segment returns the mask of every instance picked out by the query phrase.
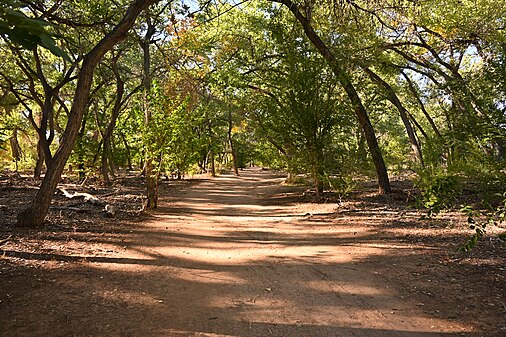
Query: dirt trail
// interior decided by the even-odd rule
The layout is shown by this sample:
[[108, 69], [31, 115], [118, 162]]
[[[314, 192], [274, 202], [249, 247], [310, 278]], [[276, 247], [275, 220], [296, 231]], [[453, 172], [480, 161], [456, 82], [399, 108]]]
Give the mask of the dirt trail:
[[386, 238], [378, 233], [378, 219], [359, 223], [352, 219], [329, 217], [337, 208], [337, 204], [294, 204], [279, 202], [277, 198], [290, 192], [280, 185], [282, 178], [271, 173], [252, 169], [243, 171], [241, 177], [225, 175], [196, 183], [163, 200], [160, 208], [144, 223], [104, 237], [99, 247], [112, 247], [101, 256], [81, 257], [63, 267], [58, 259], [47, 262], [54, 266], [41, 275], [35, 275], [31, 284], [10, 284], [12, 293], [8, 302], [1, 305], [0, 334], [7, 336], [174, 336], [295, 337], [351, 336], [394, 337], [476, 336], [470, 327], [449, 319], [429, 314], [416, 299], [410, 297], [384, 273], [393, 256], [407, 250], [421, 254], [418, 247]]

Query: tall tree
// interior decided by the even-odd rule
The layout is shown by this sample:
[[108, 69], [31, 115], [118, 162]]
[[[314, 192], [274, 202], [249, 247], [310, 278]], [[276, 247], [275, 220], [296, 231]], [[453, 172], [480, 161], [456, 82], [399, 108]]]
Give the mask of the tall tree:
[[353, 106], [357, 117], [366, 139], [373, 162], [375, 166], [378, 179], [379, 189], [379, 193], [389, 193], [391, 188], [387, 170], [375, 133], [368, 114], [356, 89], [350, 77], [341, 65], [335, 54], [313, 28], [311, 21], [312, 4], [307, 3], [306, 11], [302, 10], [298, 4], [290, 0], [273, 0], [271, 1], [281, 3], [289, 9], [302, 26], [305, 33], [308, 38], [327, 62], [345, 91]]
[[414, 157], [418, 164], [423, 165], [423, 159], [421, 149], [414, 130], [409, 119], [409, 114], [393, 88], [383, 79], [377, 74], [368, 67], [363, 67], [363, 69], [368, 76], [375, 82], [384, 88], [387, 98], [398, 110], [403, 123], [411, 145]]
[[[151, 89], [151, 83], [152, 79], [151, 74], [151, 56], [150, 49], [153, 37], [156, 32], [156, 29], [149, 10], [145, 14], [145, 23], [146, 25], [145, 34], [141, 42], [141, 48], [143, 52], [143, 76], [144, 96], [143, 101], [144, 123], [147, 130], [152, 122], [150, 103], [149, 105], [149, 96]], [[158, 201], [157, 188], [158, 181], [157, 176], [154, 171], [153, 165], [155, 159], [149, 151], [146, 152], [144, 171], [147, 183], [146, 190], [146, 202], [145, 204], [147, 208], [156, 208]]]

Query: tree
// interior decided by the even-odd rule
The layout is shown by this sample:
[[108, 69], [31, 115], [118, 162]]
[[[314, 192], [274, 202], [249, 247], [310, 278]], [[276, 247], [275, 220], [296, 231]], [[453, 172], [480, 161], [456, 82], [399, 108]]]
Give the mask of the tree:
[[[34, 178], [39, 179], [41, 174], [42, 164], [45, 160], [46, 166], [49, 166], [52, 156], [50, 148], [55, 136], [55, 129], [57, 126], [57, 118], [54, 105], [58, 104], [60, 109], [67, 110], [67, 106], [59, 93], [65, 85], [75, 80], [73, 73], [77, 64], [77, 60], [59, 71], [64, 75], [55, 76], [55, 69], [51, 67], [46, 67], [48, 62], [44, 62], [45, 58], [53, 59], [52, 57], [39, 52], [36, 47], [30, 54], [9, 44], [9, 49], [14, 57], [15, 63], [25, 76], [26, 85], [22, 84], [18, 86], [9, 75], [7, 70], [1, 70], [0, 73], [4, 79], [9, 85], [9, 90], [15, 95], [19, 102], [25, 109], [25, 116], [36, 131], [38, 135], [37, 153], [38, 153], [37, 163], [34, 172]], [[26, 101], [24, 97], [29, 97], [31, 101], [35, 102], [41, 114], [34, 114], [34, 110]]]
[[[360, 125], [364, 133], [377, 173], [380, 193], [387, 193], [391, 191], [387, 170], [376, 137], [375, 133], [367, 112], [358, 93], [349, 76], [343, 68], [334, 53], [325, 43], [317, 33], [312, 26], [310, 16], [304, 16], [298, 5], [290, 0], [273, 0], [273, 2], [281, 3], [289, 9], [302, 26], [305, 33], [308, 38], [327, 62], [345, 91], [353, 106]], [[311, 13], [312, 8], [307, 8], [307, 14]]]
[[[109, 110], [110, 107], [111, 112], [102, 118], [106, 121], [105, 126], [100, 120], [100, 116], [95, 116], [102, 138], [99, 144], [94, 160], [94, 163], [101, 149], [101, 172], [105, 185], [110, 185], [109, 171], [113, 172], [113, 158], [112, 149], [113, 133], [115, 130], [118, 119], [133, 96], [142, 90], [142, 84], [139, 84], [140, 80], [136, 76], [132, 76], [132, 69], [126, 69], [127, 65], [134, 66], [129, 59], [130, 55], [126, 55], [126, 47], [119, 49], [116, 53], [112, 53], [106, 72], [102, 77], [109, 78], [113, 74], [115, 81], [114, 89], [112, 93], [109, 91], [106, 96], [110, 96], [110, 101], [106, 98], [104, 98], [103, 110]], [[131, 75], [126, 79], [123, 77], [127, 77], [121, 72], [127, 72]], [[121, 68], [117, 63], [121, 59]]]
[[74, 97], [68, 120], [60, 145], [49, 163], [46, 174], [39, 190], [31, 204], [28, 208], [20, 213], [17, 218], [17, 224], [20, 226], [40, 226], [43, 222], [49, 208], [50, 203], [64, 168], [66, 162], [69, 157], [76, 139], [81, 123], [85, 109], [88, 103], [90, 90], [93, 78], [93, 73], [97, 65], [104, 55], [119, 42], [125, 38], [127, 33], [133, 25], [138, 15], [157, 0], [147, 0], [145, 1], [137, 0], [132, 2], [126, 11], [122, 19], [110, 32], [103, 37], [97, 45], [84, 56], [82, 65], [78, 73], [78, 80]]
[[[505, 31], [506, 4], [489, 0], [478, 0], [479, 7], [469, 0], [450, 0], [451, 7], [441, 0], [417, 2], [337, 1], [261, 0], [235, 4], [224, 1], [189, 15], [189, 9], [167, 1], [19, 1], [12, 0], [3, 2], [0, 12], [0, 52], [6, 61], [0, 67], [0, 104], [8, 104], [0, 113], [10, 119], [1, 120], [2, 144], [13, 134], [12, 150], [26, 150], [25, 141], [34, 142], [34, 132], [38, 135], [40, 158], [45, 160], [47, 173], [32, 209], [36, 217], [20, 214], [19, 224], [41, 224], [58, 180], [69, 156], [92, 173], [95, 166], [90, 158], [100, 158], [102, 175], [106, 183], [118, 164], [133, 168], [136, 159], [146, 166], [148, 207], [156, 207], [156, 179], [162, 171], [215, 170], [214, 163], [240, 167], [247, 158], [311, 175], [317, 192], [321, 192], [325, 179], [348, 172], [347, 166], [369, 172], [373, 164], [382, 194], [390, 189], [387, 168], [413, 168], [422, 174], [435, 169], [469, 176], [480, 171], [499, 176], [504, 163], [506, 138]], [[154, 2], [161, 4], [150, 9], [131, 33], [135, 17]], [[414, 156], [424, 167], [408, 162]], [[144, 92], [135, 96], [140, 83]], [[41, 160], [34, 171], [41, 172]]]
[[375, 82], [384, 88], [384, 90], [388, 99], [398, 110], [403, 123], [410, 141], [413, 152], [414, 157], [417, 163], [423, 166], [423, 159], [421, 149], [414, 130], [411, 124], [409, 117], [409, 113], [404, 106], [393, 88], [384, 80], [378, 75], [369, 68], [367, 67], [363, 67], [364, 72]]

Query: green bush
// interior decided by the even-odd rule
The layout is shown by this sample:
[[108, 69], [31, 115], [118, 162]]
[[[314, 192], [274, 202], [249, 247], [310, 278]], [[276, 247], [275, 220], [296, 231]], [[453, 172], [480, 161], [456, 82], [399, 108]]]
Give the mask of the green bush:
[[427, 214], [428, 218], [454, 206], [458, 196], [460, 193], [460, 185], [457, 176], [449, 175], [442, 172], [435, 172], [431, 170], [427, 170], [422, 172], [419, 176], [419, 178], [415, 185], [420, 191], [420, 195], [417, 201], [418, 206], [424, 207], [428, 210]]
[[[467, 222], [469, 225], [470, 229], [474, 230], [475, 232], [459, 250], [462, 252], [469, 252], [476, 246], [478, 242], [486, 233], [487, 225], [498, 225], [506, 220], [506, 192], [499, 195], [502, 200], [498, 206], [488, 212], [484, 212], [477, 210], [470, 206], [463, 206], [460, 211], [467, 216]], [[506, 232], [498, 235], [501, 240], [506, 240]]]
[[357, 187], [357, 183], [354, 181], [352, 176], [348, 175], [331, 176], [325, 175], [323, 180], [324, 182], [325, 188], [329, 189], [339, 194], [340, 198], [346, 197], [348, 195]]

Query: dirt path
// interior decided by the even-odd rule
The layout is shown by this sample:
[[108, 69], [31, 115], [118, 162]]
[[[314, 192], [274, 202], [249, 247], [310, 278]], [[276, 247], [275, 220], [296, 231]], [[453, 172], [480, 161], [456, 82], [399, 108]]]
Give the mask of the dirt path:
[[[0, 306], [0, 334], [7, 336], [174, 336], [295, 337], [351, 336], [390, 337], [480, 336], [471, 326], [458, 323], [454, 318], [431, 314], [425, 304], [390, 277], [389, 270], [396, 270], [397, 255], [423, 255], [427, 249], [386, 237], [378, 225], [381, 219], [366, 217], [359, 222], [345, 212], [335, 218], [336, 204], [295, 204], [287, 202], [290, 190], [279, 185], [282, 178], [271, 173], [257, 170], [247, 170], [239, 177], [225, 175], [215, 179], [198, 182], [163, 200], [160, 208], [145, 223], [126, 227], [93, 242], [104, 252], [87, 256], [81, 252], [72, 257], [53, 256], [50, 260], [39, 255], [32, 257], [47, 261], [48, 268], [44, 271], [27, 270], [5, 282], [2, 291], [8, 293]], [[32, 273], [31, 281], [26, 282], [26, 273]]]

